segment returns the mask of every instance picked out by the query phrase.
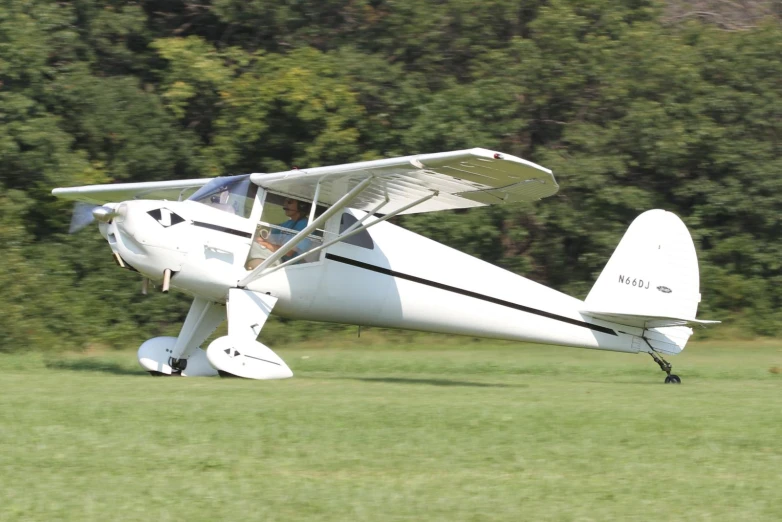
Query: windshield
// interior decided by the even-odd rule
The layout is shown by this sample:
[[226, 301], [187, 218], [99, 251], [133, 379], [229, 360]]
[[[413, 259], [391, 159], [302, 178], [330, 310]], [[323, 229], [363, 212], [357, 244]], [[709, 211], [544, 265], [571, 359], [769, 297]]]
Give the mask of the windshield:
[[214, 178], [187, 199], [247, 218], [250, 216], [258, 186], [250, 181], [250, 174], [244, 175]]

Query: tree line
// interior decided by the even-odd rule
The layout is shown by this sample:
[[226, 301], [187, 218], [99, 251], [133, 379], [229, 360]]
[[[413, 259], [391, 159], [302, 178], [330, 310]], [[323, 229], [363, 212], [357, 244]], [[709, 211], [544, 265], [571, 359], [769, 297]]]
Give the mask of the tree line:
[[[365, 0], [203, 0], [75, 1], [11, 0], [0, 6], [0, 309], [1, 350], [83, 348], [93, 343], [115, 347], [131, 346], [153, 335], [175, 334], [189, 306], [186, 296], [140, 295], [138, 277], [115, 268], [106, 245], [94, 229], [68, 236], [71, 205], [51, 198], [50, 189], [59, 186], [203, 177], [279, 170], [481, 146], [517, 155], [553, 169], [561, 188], [559, 195], [535, 204], [408, 216], [402, 226], [583, 299], [632, 219], [645, 209], [662, 208], [678, 213], [692, 231], [701, 263], [701, 316], [727, 321], [726, 331], [739, 335], [775, 335], [782, 330], [782, 243], [779, 239], [782, 176], [782, 11], [777, 2], [747, 2], [744, 10], [689, 11], [686, 2], [635, 0], [501, 0], [475, 1]], [[292, 323], [284, 329], [297, 338], [319, 332], [316, 326]]]

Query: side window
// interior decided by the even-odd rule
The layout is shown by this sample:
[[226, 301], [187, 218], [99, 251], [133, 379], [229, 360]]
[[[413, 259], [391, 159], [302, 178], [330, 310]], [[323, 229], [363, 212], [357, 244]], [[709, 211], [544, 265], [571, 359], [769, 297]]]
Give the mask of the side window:
[[[250, 270], [258, 266], [266, 259], [282, 247], [308, 226], [311, 203], [272, 193], [267, 193], [265, 199], [260, 221], [257, 227], [245, 267]], [[309, 255], [308, 252], [323, 244], [322, 231], [316, 229], [314, 233], [304, 238], [279, 260], [276, 264], [284, 263], [295, 258], [299, 259], [295, 264], [314, 262], [319, 261], [320, 255], [316, 252]]]
[[[342, 242], [356, 246], [369, 249], [374, 249], [374, 243], [370, 235], [366, 229], [356, 234], [341, 241]], [[340, 233], [342, 233], [358, 221], [354, 216], [348, 213], [343, 213], [341, 217], [340, 228]]]

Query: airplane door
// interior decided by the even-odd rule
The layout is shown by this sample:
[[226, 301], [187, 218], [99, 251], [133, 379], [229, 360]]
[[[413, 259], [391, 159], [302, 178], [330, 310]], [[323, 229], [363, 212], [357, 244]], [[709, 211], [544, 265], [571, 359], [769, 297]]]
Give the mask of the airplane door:
[[[268, 275], [262, 276], [254, 286], [271, 292], [279, 299], [276, 308], [282, 315], [294, 316], [298, 314], [307, 313], [320, 285], [323, 271], [323, 251], [308, 253], [323, 244], [325, 230], [317, 230], [298, 243], [284, 256], [268, 265], [269, 270], [285, 265]], [[244, 267], [249, 271], [258, 267], [285, 245], [308, 225], [311, 214], [311, 203], [306, 201], [259, 189], [251, 219], [256, 222], [256, 229], [253, 235], [251, 247]]]
[[[364, 263], [368, 265], [379, 266], [386, 264], [382, 254], [376, 247], [368, 231], [364, 231], [342, 242], [337, 243], [327, 248], [323, 261], [324, 265], [319, 287], [310, 308], [310, 315], [316, 315], [321, 320], [353, 324], [382, 325], [381, 311], [388, 298], [395, 295], [395, 286], [393, 277], [374, 271], [358, 268], [349, 262]], [[327, 225], [328, 237], [334, 236], [356, 222], [357, 211], [348, 211], [329, 220]]]

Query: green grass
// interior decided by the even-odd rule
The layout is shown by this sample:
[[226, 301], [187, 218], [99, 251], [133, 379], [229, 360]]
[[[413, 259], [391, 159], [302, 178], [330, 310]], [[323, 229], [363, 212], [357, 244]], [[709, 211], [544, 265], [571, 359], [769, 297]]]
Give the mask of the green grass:
[[257, 382], [233, 379], [154, 379], [140, 372], [132, 352], [74, 355], [0, 355], [0, 520], [450, 520], [782, 520], [782, 372], [782, 343], [759, 342], [691, 344], [682, 355], [670, 359], [684, 384], [662, 385], [664, 375], [648, 356], [504, 343], [478, 343], [463, 339], [434, 345], [360, 346], [361, 339], [333, 348], [302, 346], [278, 350], [296, 374], [287, 381]]

